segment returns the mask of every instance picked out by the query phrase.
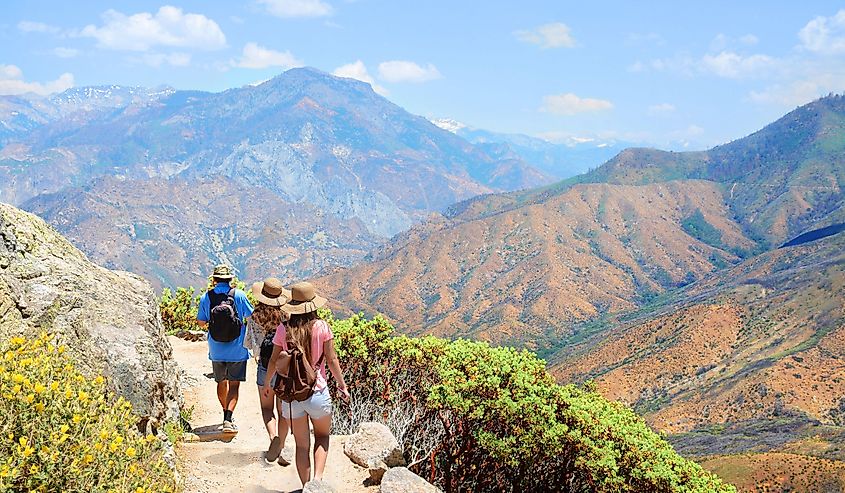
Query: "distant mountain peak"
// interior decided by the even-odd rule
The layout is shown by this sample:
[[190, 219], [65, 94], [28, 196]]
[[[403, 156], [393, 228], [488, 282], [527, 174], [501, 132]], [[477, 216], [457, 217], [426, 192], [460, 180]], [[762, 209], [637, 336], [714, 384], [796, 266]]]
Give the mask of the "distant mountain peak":
[[430, 119], [431, 123], [440, 128], [448, 131], [452, 133], [457, 134], [459, 130], [469, 127], [465, 124], [456, 120], [448, 118], [440, 118], [438, 119]]

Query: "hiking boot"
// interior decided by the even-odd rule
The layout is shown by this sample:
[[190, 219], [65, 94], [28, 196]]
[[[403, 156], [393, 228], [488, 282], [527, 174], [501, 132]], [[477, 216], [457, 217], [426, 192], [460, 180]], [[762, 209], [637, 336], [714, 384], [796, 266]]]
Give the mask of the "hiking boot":
[[224, 421], [222, 427], [222, 432], [225, 434], [234, 434], [238, 433], [238, 427], [231, 421]]
[[272, 462], [279, 458], [282, 448], [282, 443], [280, 437], [276, 436], [271, 441], [268, 449], [265, 455], [265, 457], [268, 462]]

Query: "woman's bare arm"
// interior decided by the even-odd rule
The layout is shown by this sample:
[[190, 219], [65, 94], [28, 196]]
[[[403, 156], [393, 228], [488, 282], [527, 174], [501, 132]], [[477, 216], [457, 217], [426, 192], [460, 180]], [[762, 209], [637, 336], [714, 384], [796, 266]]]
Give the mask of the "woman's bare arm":
[[326, 361], [333, 376], [337, 382], [338, 391], [341, 393], [341, 397], [345, 400], [349, 400], [349, 394], [343, 375], [339, 360], [334, 345], [332, 338], [324, 343], [324, 352]]

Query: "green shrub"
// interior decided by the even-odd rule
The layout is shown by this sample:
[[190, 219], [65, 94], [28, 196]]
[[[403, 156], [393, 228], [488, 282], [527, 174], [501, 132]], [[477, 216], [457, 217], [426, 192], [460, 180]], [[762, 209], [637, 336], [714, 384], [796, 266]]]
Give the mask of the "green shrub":
[[78, 372], [62, 346], [56, 346], [47, 335], [30, 341], [19, 337], [0, 343], [0, 430], [0, 491], [129, 492], [133, 493], [175, 491], [177, 487], [173, 472], [162, 459], [163, 448], [159, 439], [152, 435], [142, 436], [136, 429], [137, 420], [128, 402], [107, 392], [103, 377], [89, 379]]
[[[388, 322], [379, 316], [367, 321], [361, 315], [336, 321], [326, 312], [334, 331], [337, 348], [356, 409], [374, 409], [386, 421], [401, 422], [404, 429], [398, 434], [412, 463], [410, 468], [448, 492], [464, 491], [661, 492], [731, 492], [735, 489], [680, 455], [628, 407], [571, 385], [558, 386], [545, 368], [545, 363], [532, 353], [464, 340], [448, 341], [434, 337], [414, 338], [396, 335]], [[391, 416], [397, 408], [406, 414], [403, 421]], [[336, 415], [349, 410], [337, 409]], [[429, 449], [419, 450], [424, 443]]]
[[[171, 334], [189, 330], [206, 330], [195, 322], [202, 293], [197, 293], [195, 288], [191, 287], [187, 288], [177, 287], [174, 293], [170, 288], [164, 288], [159, 299], [159, 307], [163, 325], [166, 333]], [[244, 290], [249, 301], [255, 307], [256, 301], [251, 291], [247, 289], [244, 283], [235, 278], [231, 284], [238, 289]], [[212, 290], [211, 277], [205, 291]]]

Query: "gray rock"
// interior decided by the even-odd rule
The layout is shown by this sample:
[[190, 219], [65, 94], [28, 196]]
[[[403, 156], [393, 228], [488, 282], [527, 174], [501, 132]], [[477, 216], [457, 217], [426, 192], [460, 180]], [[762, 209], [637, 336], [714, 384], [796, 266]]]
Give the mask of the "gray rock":
[[437, 493], [442, 491], [404, 467], [397, 467], [391, 469], [386, 472], [382, 480], [380, 488], [380, 493]]
[[369, 469], [372, 484], [379, 484], [385, 472], [391, 467], [400, 466], [405, 464], [402, 450], [397, 440], [388, 427], [380, 423], [366, 422], [361, 424], [358, 433], [350, 436], [344, 444], [344, 453], [355, 463]]
[[179, 383], [180, 372], [172, 356], [172, 349], [164, 334], [155, 296], [149, 283], [133, 274], [108, 270], [92, 263], [77, 249], [39, 218], [8, 205], [0, 203], [0, 337], [7, 338], [17, 335], [32, 337], [46, 331], [56, 335], [78, 362], [79, 370], [88, 375], [103, 374], [116, 392], [126, 398], [142, 418], [140, 425], [144, 429], [168, 419], [177, 419], [182, 399]]
[[322, 480], [311, 480], [304, 485], [302, 492], [305, 493], [334, 493], [335, 489], [326, 482]]
[[405, 461], [399, 443], [388, 427], [380, 423], [366, 422], [361, 424], [358, 433], [350, 436], [344, 445], [344, 452], [353, 462], [364, 467], [372, 467], [383, 461], [389, 468], [404, 465]]

